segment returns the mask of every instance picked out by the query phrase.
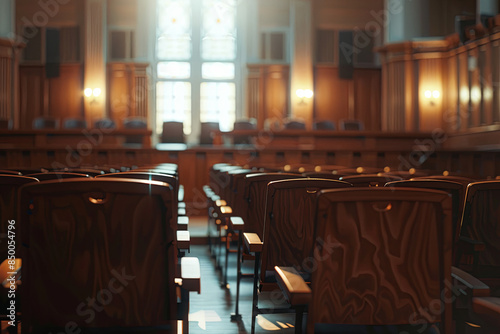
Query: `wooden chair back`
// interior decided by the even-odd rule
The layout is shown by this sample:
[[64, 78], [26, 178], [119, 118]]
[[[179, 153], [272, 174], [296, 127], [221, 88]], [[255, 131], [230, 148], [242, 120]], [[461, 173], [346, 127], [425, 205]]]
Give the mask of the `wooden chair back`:
[[471, 239], [484, 244], [484, 250], [480, 251], [476, 260], [471, 269], [464, 267], [468, 271], [472, 270], [472, 274], [483, 281], [491, 287], [493, 292], [496, 296], [500, 296], [500, 235], [499, 231], [500, 225], [500, 180], [471, 183], [467, 187], [464, 212], [461, 225], [460, 236]]
[[264, 283], [269, 282], [275, 282], [274, 266], [292, 266], [298, 268], [302, 272], [307, 272], [307, 268], [302, 268], [308, 265], [306, 258], [310, 256], [314, 245], [314, 224], [317, 194], [321, 189], [344, 188], [353, 187], [349, 183], [336, 180], [305, 178], [301, 179], [292, 179], [273, 181], [268, 184], [267, 189], [263, 238], [263, 248], [261, 259], [260, 281]]
[[263, 235], [264, 219], [266, 201], [267, 187], [268, 183], [272, 181], [303, 178], [301, 175], [288, 173], [257, 173], [253, 174], [245, 175], [245, 186], [244, 197], [247, 203], [247, 214], [244, 218], [245, 222], [245, 232], [257, 233], [262, 240]]
[[438, 324], [441, 333], [451, 333], [451, 304], [442, 298], [451, 292], [446, 284], [451, 282], [451, 199], [447, 193], [433, 190], [408, 188], [355, 188], [326, 190], [320, 191], [316, 213], [316, 234], [314, 254], [315, 264], [311, 282], [312, 298], [308, 313], [308, 332], [313, 332], [315, 325], [326, 324], [373, 325], [407, 325], [414, 330], [416, 323], [430, 330], [432, 325]]
[[[417, 179], [389, 182], [384, 187], [395, 188], [403, 187], [412, 188], [432, 189], [446, 192], [451, 195], [452, 201], [452, 238], [454, 246], [458, 242], [461, 222], [465, 200], [466, 185], [464, 184], [453, 181], [436, 179], [428, 179]], [[454, 260], [455, 256], [453, 256]]]
[[49, 172], [45, 173], [41, 173], [29, 174], [28, 176], [36, 178], [40, 181], [55, 180], [59, 180], [73, 178], [88, 178], [89, 176], [90, 175], [80, 173], [64, 172]]
[[395, 181], [399, 181], [403, 179], [398, 176], [389, 175], [367, 174], [363, 174], [361, 175], [355, 175], [343, 176], [338, 180], [345, 181], [351, 183], [355, 187], [382, 187], [388, 182]]
[[[176, 296], [174, 280], [176, 272], [175, 233], [169, 226], [172, 213], [167, 203], [173, 198], [171, 186], [161, 182], [123, 179], [90, 178], [66, 180], [62, 182], [50, 181], [24, 187], [20, 194], [20, 211], [22, 216], [23, 268], [23, 333], [36, 333], [40, 331], [65, 331], [68, 325], [90, 331], [117, 332], [132, 332], [136, 329], [153, 328], [159, 331], [176, 329]], [[50, 290], [57, 285], [57, 294]]]
[[[18, 201], [18, 192], [20, 187], [26, 184], [37, 182], [40, 180], [32, 177], [15, 175], [0, 175], [0, 216], [1, 220], [0, 225], [0, 262], [7, 258], [8, 248], [8, 233], [9, 221], [14, 220], [15, 222], [15, 227], [17, 227], [19, 222], [17, 209]], [[19, 243], [15, 243], [18, 250], [19, 248]], [[16, 253], [17, 258], [20, 255]]]

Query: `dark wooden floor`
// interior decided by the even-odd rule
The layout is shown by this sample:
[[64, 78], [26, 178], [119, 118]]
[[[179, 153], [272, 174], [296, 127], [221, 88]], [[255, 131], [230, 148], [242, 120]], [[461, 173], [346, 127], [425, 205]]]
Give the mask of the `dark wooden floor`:
[[[241, 285], [239, 310], [242, 315], [241, 321], [232, 322], [230, 316], [235, 310], [236, 280], [236, 253], [229, 254], [229, 267], [228, 276], [229, 290], [220, 287], [222, 276], [221, 272], [215, 269], [215, 261], [210, 256], [207, 245], [197, 245], [191, 247], [191, 253], [187, 256], [196, 256], [200, 259], [202, 283], [200, 296], [191, 292], [190, 299], [190, 333], [196, 334], [201, 333], [251, 333], [252, 283], [252, 278], [244, 278]], [[294, 333], [294, 315], [288, 314], [278, 315], [259, 315], [255, 333]], [[250, 273], [253, 269], [253, 262], [248, 261], [242, 265], [244, 272]]]

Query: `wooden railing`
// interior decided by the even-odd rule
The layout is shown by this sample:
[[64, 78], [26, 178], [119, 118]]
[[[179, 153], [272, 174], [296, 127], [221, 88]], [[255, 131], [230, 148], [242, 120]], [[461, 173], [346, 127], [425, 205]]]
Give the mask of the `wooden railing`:
[[[205, 198], [201, 187], [208, 182], [208, 171], [213, 164], [221, 162], [252, 166], [279, 166], [304, 164], [309, 165], [341, 165], [353, 167], [361, 166], [382, 168], [389, 166], [393, 170], [406, 170], [410, 168], [456, 172], [483, 177], [500, 175], [500, 153], [496, 151], [481, 152], [471, 149], [454, 150], [444, 149], [442, 144], [447, 138], [445, 134], [361, 132], [334, 132], [330, 133], [303, 131], [300, 136], [294, 131], [285, 131], [274, 133], [269, 142], [263, 133], [251, 132], [259, 138], [253, 146], [214, 145], [205, 147], [168, 144], [162, 144], [154, 148], [144, 144], [142, 148], [122, 145], [123, 136], [141, 134], [138, 130], [116, 130], [112, 133], [101, 135], [90, 131], [5, 131], [0, 133], [0, 169], [9, 168], [70, 168], [83, 165], [136, 166], [166, 162], [178, 163], [180, 179], [185, 188], [185, 196], [192, 214], [202, 214], [205, 206]], [[143, 133], [145, 140], [149, 140], [150, 131]]]

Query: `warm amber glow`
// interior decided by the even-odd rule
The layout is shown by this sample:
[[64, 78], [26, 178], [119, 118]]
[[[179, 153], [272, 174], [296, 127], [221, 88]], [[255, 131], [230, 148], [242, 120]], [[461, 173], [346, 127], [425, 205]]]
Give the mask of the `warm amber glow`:
[[474, 86], [471, 90], [471, 98], [472, 102], [477, 103], [481, 100], [481, 91], [479, 87], [478, 86]]
[[84, 94], [86, 97], [90, 97], [92, 94], [92, 90], [91, 88], [87, 88], [84, 90]]
[[460, 99], [461, 103], [465, 104], [468, 103], [469, 99], [469, 91], [467, 87], [462, 87], [460, 90]]
[[482, 326], [479, 325], [467, 322], [466, 323], [466, 324], [474, 328], [479, 328]]
[[438, 90], [434, 90], [432, 93], [432, 97], [436, 99], [438, 99], [440, 96], [440, 92]]
[[314, 94], [312, 90], [308, 89], [297, 89], [296, 91], [296, 95], [300, 98], [302, 99], [305, 98], [312, 98]]
[[100, 88], [94, 88], [93, 93], [94, 97], [96, 97], [100, 96], [102, 91], [101, 90]]

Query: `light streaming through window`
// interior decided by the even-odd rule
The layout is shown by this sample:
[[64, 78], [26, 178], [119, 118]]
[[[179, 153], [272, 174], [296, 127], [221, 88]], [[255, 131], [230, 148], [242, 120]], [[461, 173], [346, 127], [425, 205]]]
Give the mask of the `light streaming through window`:
[[163, 121], [179, 121], [184, 123], [184, 134], [189, 135], [192, 130], [192, 122], [217, 122], [222, 131], [232, 131], [236, 113], [236, 87], [237, 73], [236, 69], [237, 49], [237, 0], [157, 0], [157, 10], [156, 77], [157, 81], [156, 94], [157, 132], [161, 134]]
[[219, 122], [219, 127], [221, 131], [229, 131], [233, 130], [235, 118], [235, 107], [236, 103], [235, 98], [235, 84], [230, 82], [205, 82], [201, 84], [200, 115], [200, 122]]
[[184, 133], [187, 135], [191, 133], [191, 83], [187, 82], [173, 81], [166, 81], [162, 82], [158, 82], [156, 87], [157, 93], [156, 103], [157, 113], [157, 132], [161, 134], [162, 130], [163, 122], [172, 121], [183, 122]]
[[157, 58], [164, 60], [189, 60], [191, 57], [191, 32], [192, 28], [191, 23], [191, 13], [192, 9], [190, 0], [157, 0], [158, 12], [157, 45]]
[[231, 80], [235, 78], [235, 68], [234, 63], [222, 63], [217, 62], [213, 63], [202, 63], [202, 79], [223, 80]]
[[203, 8], [202, 33], [202, 58], [205, 60], [234, 60], [236, 57], [236, 0], [203, 0]]
[[158, 78], [163, 79], [189, 79], [191, 76], [191, 66], [189, 62], [158, 62], [157, 73]]

